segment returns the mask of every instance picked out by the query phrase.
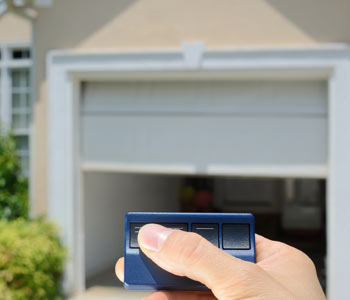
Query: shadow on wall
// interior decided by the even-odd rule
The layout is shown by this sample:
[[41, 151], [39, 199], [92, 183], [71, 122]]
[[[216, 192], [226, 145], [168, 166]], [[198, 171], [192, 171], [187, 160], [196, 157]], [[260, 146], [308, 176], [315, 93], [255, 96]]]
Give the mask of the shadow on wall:
[[306, 0], [264, 0], [268, 3], [276, 10], [294, 25], [304, 32], [314, 40], [320, 42], [330, 42], [337, 43], [335, 42], [350, 43], [350, 0]]
[[[192, 21], [197, 19], [201, 20], [210, 16], [222, 15], [222, 21], [216, 23], [213, 18], [206, 19], [210, 25], [203, 24], [207, 31], [212, 31], [218, 33], [229, 26], [237, 25], [241, 29], [233, 28], [227, 32], [228, 38], [232, 38], [231, 34], [238, 34], [242, 30], [242, 35], [246, 30], [248, 35], [252, 34], [248, 28], [258, 26], [255, 22], [264, 22], [264, 14], [268, 5], [274, 11], [307, 35], [311, 40], [322, 43], [350, 42], [350, 0], [344, 0], [258, 0], [253, 0], [248, 4], [241, 0], [222, 0], [216, 4], [211, 0], [194, 0], [187, 2], [183, 0], [174, 6], [171, 0], [103, 0], [99, 1], [93, 0], [61, 0], [53, 2], [53, 7], [49, 9], [42, 9], [40, 16], [36, 22], [39, 30], [37, 34], [41, 40], [46, 40], [52, 49], [73, 48], [83, 43], [96, 33], [129, 10], [135, 11], [130, 20], [123, 20], [122, 27], [115, 31], [115, 35], [106, 37], [117, 40], [123, 26], [129, 27], [134, 25], [136, 30], [139, 22], [136, 16], [140, 13], [147, 14], [150, 22], [154, 21], [152, 13], [156, 10], [161, 14], [169, 15], [170, 23], [165, 24], [171, 32], [173, 26], [182, 27], [172, 23], [172, 20], [183, 21], [183, 26], [187, 26], [186, 30], [178, 29], [184, 35], [192, 33], [199, 39], [202, 33]], [[232, 9], [232, 16], [237, 19], [229, 21], [226, 12]], [[266, 26], [267, 34], [273, 34], [270, 26]], [[65, 24], [64, 28], [69, 28], [69, 32], [62, 31], [61, 23]], [[240, 14], [247, 15], [243, 22]], [[160, 38], [164, 37], [162, 31], [154, 34], [160, 34]], [[212, 12], [208, 15], [207, 11], [210, 6]], [[47, 24], [53, 23], [48, 31]], [[259, 9], [263, 15], [259, 18]], [[201, 6], [204, 11], [197, 11]], [[101, 39], [99, 43], [106, 44]], [[134, 5], [142, 3], [139, 7]], [[254, 12], [254, 6], [258, 10]], [[43, 23], [47, 26], [39, 26]], [[260, 31], [256, 29], [256, 35]], [[144, 10], [139, 11], [141, 6]], [[188, 11], [193, 12], [188, 15]]]
[[[103, 0], [99, 1], [93, 0], [76, 1], [66, 0], [61, 0], [57, 1], [53, 1], [53, 6], [48, 9], [42, 9], [44, 13], [39, 12], [40, 16], [39, 20], [36, 22], [42, 22], [45, 24], [50, 24], [50, 21], [59, 19], [60, 22], [65, 24], [65, 28], [69, 28], [69, 32], [63, 32], [60, 24], [54, 24], [50, 30], [41, 30], [36, 34], [40, 34], [40, 38], [41, 40], [46, 38], [51, 41], [50, 48], [73, 48], [77, 45], [91, 36], [94, 32], [99, 30], [126, 10], [138, 0]], [[39, 29], [41, 24], [37, 24]], [[45, 37], [46, 33], [50, 36]]]

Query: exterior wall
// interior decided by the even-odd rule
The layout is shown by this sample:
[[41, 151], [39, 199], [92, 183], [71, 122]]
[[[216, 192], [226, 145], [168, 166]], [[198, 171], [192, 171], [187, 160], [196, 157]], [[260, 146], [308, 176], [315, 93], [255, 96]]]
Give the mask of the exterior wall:
[[102, 49], [179, 48], [183, 42], [198, 41], [205, 43], [208, 48], [231, 47], [252, 47], [309, 46], [325, 43], [343, 43], [350, 42], [350, 2], [346, 0], [310, 0], [306, 2], [302, 0], [222, 0], [218, 1], [208, 0], [117, 0], [94, 1], [90, 0], [55, 0], [52, 7], [39, 10], [39, 16], [34, 24], [35, 36], [36, 85], [35, 122], [34, 193], [36, 203], [34, 209], [37, 214], [47, 211], [47, 96], [45, 64], [47, 52], [51, 49], [68, 49], [87, 50]]
[[30, 21], [26, 19], [11, 12], [8, 12], [1, 16], [0, 17], [0, 43], [5, 42], [29, 42], [31, 39], [31, 25]]

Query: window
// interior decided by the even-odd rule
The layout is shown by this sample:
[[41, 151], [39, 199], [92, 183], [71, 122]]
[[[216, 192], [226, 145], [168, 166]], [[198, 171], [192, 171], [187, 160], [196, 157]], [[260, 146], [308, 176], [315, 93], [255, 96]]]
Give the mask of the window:
[[31, 94], [32, 90], [31, 85], [31, 75], [30, 71], [32, 65], [30, 43], [14, 42], [9, 43], [0, 43], [0, 101], [0, 126], [6, 130], [10, 130], [13, 132], [18, 150], [23, 175], [28, 177], [30, 173], [29, 169], [30, 153], [30, 126], [32, 113]]
[[19, 130], [24, 131], [28, 130], [30, 122], [31, 114], [30, 91], [30, 75], [28, 69], [21, 69], [17, 70], [12, 70], [11, 74], [12, 82], [12, 127], [14, 131]]
[[30, 57], [30, 50], [28, 49], [13, 49], [12, 52], [12, 59], [18, 60], [21, 59], [29, 59]]
[[31, 101], [30, 74], [29, 69], [16, 69], [11, 71], [12, 91], [12, 127], [17, 143], [23, 175], [28, 176], [29, 170], [29, 129], [31, 118]]

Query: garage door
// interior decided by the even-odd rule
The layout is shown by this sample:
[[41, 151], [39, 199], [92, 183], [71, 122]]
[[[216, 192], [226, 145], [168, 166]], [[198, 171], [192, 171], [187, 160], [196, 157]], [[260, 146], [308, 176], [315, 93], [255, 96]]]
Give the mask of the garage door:
[[248, 81], [244, 82], [230, 81], [155, 81], [118, 82], [88, 82], [83, 84], [81, 112], [82, 148], [83, 165], [85, 168], [108, 169], [118, 171], [215, 174], [237, 173], [252, 170], [272, 171], [279, 175], [284, 175], [285, 170], [293, 169], [301, 173], [308, 170], [316, 177], [325, 169], [327, 162], [327, 83], [320, 81]]

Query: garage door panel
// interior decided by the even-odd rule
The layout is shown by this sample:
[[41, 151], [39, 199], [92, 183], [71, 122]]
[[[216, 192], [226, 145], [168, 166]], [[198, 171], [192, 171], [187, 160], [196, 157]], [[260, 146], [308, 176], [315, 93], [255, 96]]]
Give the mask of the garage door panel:
[[83, 138], [83, 156], [85, 161], [101, 162], [158, 163], [193, 163], [203, 166], [209, 164], [324, 164], [326, 160], [325, 141], [327, 124], [325, 119], [317, 118], [293, 118], [237, 117], [227, 116], [218, 118], [209, 116], [195, 117], [159, 117], [131, 116], [90, 116], [83, 116], [83, 127], [85, 128]]
[[179, 82], [157, 81], [159, 82], [99, 82], [85, 83], [83, 90], [83, 99], [81, 108], [82, 154], [84, 163], [92, 165], [103, 165], [144, 166], [155, 169], [165, 167], [169, 173], [178, 172], [174, 166], [182, 166], [205, 172], [214, 166], [264, 166], [268, 167], [285, 166], [327, 166], [327, 88], [325, 82], [298, 81], [286, 82], [234, 82], [230, 81], [210, 82], [197, 81]]
[[278, 81], [273, 82], [255, 81], [251, 82], [221, 81], [205, 81], [171, 82], [166, 81], [162, 82], [92, 82], [84, 85], [83, 113], [148, 113], [225, 113], [248, 114], [296, 114], [327, 115], [327, 83], [323, 81], [294, 81], [290, 82]]

